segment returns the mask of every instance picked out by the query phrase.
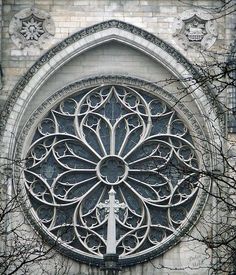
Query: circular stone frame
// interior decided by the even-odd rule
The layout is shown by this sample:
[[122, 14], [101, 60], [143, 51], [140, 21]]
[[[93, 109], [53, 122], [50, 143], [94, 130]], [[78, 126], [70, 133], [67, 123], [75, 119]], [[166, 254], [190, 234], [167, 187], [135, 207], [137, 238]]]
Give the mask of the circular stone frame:
[[[73, 83], [63, 88], [47, 99], [31, 116], [23, 128], [19, 138], [15, 152], [15, 159], [24, 159], [27, 148], [25, 147], [29, 146], [32, 135], [37, 124], [49, 110], [63, 99], [85, 89], [108, 84], [111, 85], [125, 85], [144, 90], [168, 103], [170, 107], [174, 108], [185, 122], [189, 129], [190, 133], [194, 133], [195, 140], [198, 138], [202, 141], [205, 135], [196, 119], [186, 106], [171, 94], [154, 84], [148, 82], [144, 80], [135, 78], [122, 76], [107, 75], [105, 76], [93, 77]], [[73, 250], [65, 243], [55, 238], [53, 234], [50, 235], [42, 226], [42, 224], [37, 221], [29, 200], [27, 197], [26, 190], [22, 187], [24, 179], [22, 176], [22, 169], [18, 166], [14, 166], [14, 178], [22, 180], [15, 182], [15, 191], [24, 197], [24, 204], [22, 204], [23, 209], [29, 221], [32, 225], [43, 237], [48, 243], [56, 248], [61, 253], [75, 260], [96, 266], [101, 266], [103, 263], [103, 258], [101, 257], [80, 254]], [[210, 181], [206, 178], [204, 178], [204, 190], [200, 189], [200, 195], [194, 203], [193, 209], [187, 222], [185, 222], [177, 229], [176, 233], [166, 239], [162, 246], [157, 249], [149, 251], [144, 255], [120, 257], [119, 261], [121, 266], [130, 266], [147, 261], [162, 254], [177, 244], [184, 235], [192, 228], [199, 218], [203, 210], [208, 197], [207, 192], [203, 191], [210, 189]], [[209, 157], [204, 161], [204, 165], [212, 165], [209, 163], [211, 159], [208, 155], [209, 149], [207, 143], [201, 142], [201, 151], [204, 151], [203, 155]]]

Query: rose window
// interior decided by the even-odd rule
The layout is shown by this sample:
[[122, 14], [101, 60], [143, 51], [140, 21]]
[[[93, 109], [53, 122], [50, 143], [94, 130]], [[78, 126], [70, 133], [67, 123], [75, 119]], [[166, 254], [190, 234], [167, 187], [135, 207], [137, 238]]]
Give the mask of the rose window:
[[57, 240], [63, 248], [61, 250], [82, 261], [99, 263], [106, 253], [110, 240], [109, 227], [110, 195], [112, 190], [115, 197], [114, 205], [115, 235], [113, 239], [113, 249], [119, 256], [120, 260], [123, 265], [142, 261], [164, 252], [167, 243], [169, 247], [176, 243], [176, 238], [185, 227], [190, 218], [199, 193], [198, 184], [198, 161], [191, 136], [188, 128], [180, 117], [176, 110], [152, 93], [126, 85], [103, 85], [81, 91], [62, 100], [45, 115], [36, 128], [28, 151], [25, 172], [25, 186], [29, 200], [33, 210], [33, 217], [43, 234], [50, 240]]

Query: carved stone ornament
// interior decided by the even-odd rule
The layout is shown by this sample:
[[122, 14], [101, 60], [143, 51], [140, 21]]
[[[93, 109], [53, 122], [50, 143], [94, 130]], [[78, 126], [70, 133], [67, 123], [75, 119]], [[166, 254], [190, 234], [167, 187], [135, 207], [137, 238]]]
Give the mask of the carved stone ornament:
[[189, 10], [184, 12], [175, 20], [174, 25], [175, 32], [174, 35], [178, 40], [179, 44], [186, 50], [190, 47], [194, 46], [195, 47], [199, 47], [204, 49], [208, 49], [215, 43], [217, 35], [216, 24], [215, 20], [213, 18], [210, 14], [201, 11], [193, 10]]
[[28, 8], [21, 11], [14, 16], [10, 23], [9, 30], [10, 35], [12, 40], [15, 44], [15, 45], [21, 49], [32, 46], [42, 49], [47, 45], [50, 39], [55, 33], [55, 26], [53, 21], [50, 15], [46, 12], [38, 9], [34, 7]]

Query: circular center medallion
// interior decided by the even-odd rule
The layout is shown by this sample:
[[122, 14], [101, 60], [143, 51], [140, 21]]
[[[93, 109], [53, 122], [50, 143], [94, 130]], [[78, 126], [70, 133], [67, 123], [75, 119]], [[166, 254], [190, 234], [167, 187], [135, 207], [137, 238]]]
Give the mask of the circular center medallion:
[[115, 185], [120, 183], [125, 180], [126, 177], [128, 173], [128, 169], [127, 166], [124, 161], [120, 158], [116, 156], [108, 156], [104, 158], [98, 163], [97, 172], [98, 177], [105, 183], [111, 185]]

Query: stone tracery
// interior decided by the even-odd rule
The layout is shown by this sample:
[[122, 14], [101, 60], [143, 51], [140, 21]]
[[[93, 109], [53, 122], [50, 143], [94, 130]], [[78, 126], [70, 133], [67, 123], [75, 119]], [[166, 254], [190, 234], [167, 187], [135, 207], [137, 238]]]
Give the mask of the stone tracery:
[[105, 253], [107, 242], [107, 214], [99, 205], [107, 201], [109, 192], [113, 187], [116, 192], [118, 201], [127, 206], [116, 214], [117, 229], [116, 244], [117, 253], [122, 257], [134, 257], [138, 253], [144, 255], [149, 252], [160, 249], [167, 240], [173, 238], [178, 230], [188, 219], [198, 191], [198, 162], [191, 137], [187, 128], [176, 112], [169, 107], [164, 101], [140, 89], [136, 89], [122, 85], [102, 85], [80, 94], [66, 98], [56, 107], [52, 109], [37, 127], [27, 158], [27, 167], [25, 171], [26, 187], [30, 201], [34, 209], [38, 222], [42, 223], [45, 231], [58, 237], [74, 251], [91, 257], [95, 256], [100, 257]]

